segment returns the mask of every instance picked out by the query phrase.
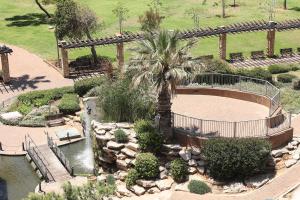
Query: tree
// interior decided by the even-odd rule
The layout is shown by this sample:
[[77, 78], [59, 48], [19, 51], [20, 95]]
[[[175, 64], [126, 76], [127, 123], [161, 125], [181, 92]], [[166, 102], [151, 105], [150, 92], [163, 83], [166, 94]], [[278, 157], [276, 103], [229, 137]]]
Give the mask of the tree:
[[154, 9], [151, 7], [149, 7], [149, 10], [145, 11], [144, 15], [139, 16], [139, 22], [141, 25], [141, 30], [149, 32], [152, 32], [159, 29], [163, 18], [160, 14], [158, 9]]
[[39, 0], [35, 0], [35, 2], [42, 11], [46, 14], [48, 18], [51, 18], [51, 16], [49, 12], [42, 6], [45, 5], [51, 4], [56, 2], [56, 0], [43, 0], [40, 2]]
[[190, 8], [192, 9], [188, 9], [186, 12], [187, 15], [190, 16], [194, 23], [194, 25], [196, 28], [200, 28], [200, 16], [201, 10], [198, 8]]
[[[55, 13], [56, 35], [61, 40], [66, 37], [69, 38], [82, 39], [85, 35], [88, 39], [92, 39], [91, 33], [97, 30], [100, 25], [97, 17], [95, 13], [87, 7], [78, 5], [77, 3], [72, 0], [58, 0], [57, 5], [57, 9]], [[97, 58], [97, 54], [94, 46], [91, 46], [91, 50], [93, 57], [94, 63], [97, 64], [98, 62]]]
[[160, 117], [159, 124], [160, 129], [165, 136], [167, 140], [170, 140], [172, 136], [171, 123], [171, 96], [174, 94], [176, 86], [179, 82], [191, 75], [190, 71], [201, 68], [194, 65], [189, 56], [189, 52], [195, 41], [190, 41], [180, 46], [178, 35], [178, 31], [169, 31], [163, 30], [156, 34], [147, 33], [145, 37], [145, 40], [141, 41], [138, 47], [134, 51], [138, 55], [130, 62], [130, 68], [134, 69], [136, 73], [133, 78], [133, 85], [136, 86], [147, 83], [155, 87], [158, 94], [158, 100], [157, 111]]
[[286, 11], [287, 8], [287, 0], [284, 0], [283, 2], [283, 6]]
[[119, 23], [119, 33], [122, 34], [123, 30], [123, 22], [128, 18], [128, 14], [129, 10], [125, 7], [124, 6], [121, 2], [118, 2], [117, 6], [113, 10], [113, 12], [118, 19]]
[[226, 16], [225, 7], [226, 9], [226, 4], [225, 0], [220, 0], [222, 1], [221, 5], [222, 3], [222, 18], [225, 18]]

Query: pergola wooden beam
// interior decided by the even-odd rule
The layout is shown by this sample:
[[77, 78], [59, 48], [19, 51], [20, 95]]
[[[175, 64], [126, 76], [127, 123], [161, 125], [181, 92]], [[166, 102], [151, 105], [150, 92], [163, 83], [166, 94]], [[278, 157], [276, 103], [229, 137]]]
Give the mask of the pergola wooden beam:
[[9, 65], [8, 54], [10, 54], [14, 51], [12, 49], [4, 45], [2, 46], [0, 46], [0, 52], [2, 68], [2, 78], [4, 83], [8, 83], [10, 80], [10, 74]]

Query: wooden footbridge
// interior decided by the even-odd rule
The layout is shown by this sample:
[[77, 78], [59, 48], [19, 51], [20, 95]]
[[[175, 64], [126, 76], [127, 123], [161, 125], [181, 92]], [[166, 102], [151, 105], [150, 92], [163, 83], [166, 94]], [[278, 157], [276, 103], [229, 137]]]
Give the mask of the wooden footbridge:
[[68, 180], [72, 178], [73, 173], [73, 169], [70, 165], [68, 160], [66, 159], [64, 155], [58, 147], [49, 136], [47, 136], [48, 140], [47, 144], [37, 146], [31, 137], [28, 134], [25, 138], [25, 149], [30, 157], [32, 161], [40, 172], [46, 182], [59, 182]]

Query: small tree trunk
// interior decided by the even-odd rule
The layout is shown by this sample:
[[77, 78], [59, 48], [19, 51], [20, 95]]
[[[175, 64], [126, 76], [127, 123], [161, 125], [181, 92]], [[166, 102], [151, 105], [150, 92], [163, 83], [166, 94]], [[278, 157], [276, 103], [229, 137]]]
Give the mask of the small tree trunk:
[[226, 17], [225, 8], [225, 0], [222, 0], [222, 18], [225, 18]]
[[173, 135], [171, 125], [172, 127], [171, 116], [171, 97], [168, 89], [168, 85], [166, 82], [162, 87], [161, 91], [159, 92], [158, 99], [158, 112], [160, 116], [160, 118], [159, 125], [160, 129], [164, 135], [166, 140], [169, 141], [171, 140]]
[[[95, 46], [91, 46], [91, 51], [94, 62], [97, 66], [98, 63], [97, 55], [96, 51]], [[86, 32], [87, 38], [91, 40], [92, 38], [88, 30]]]
[[284, 0], [284, 8], [286, 11], [287, 7], [287, 0]]
[[51, 16], [48, 12], [41, 4], [38, 0], [35, 0], [36, 3], [41, 10], [46, 14], [48, 18], [51, 18]]

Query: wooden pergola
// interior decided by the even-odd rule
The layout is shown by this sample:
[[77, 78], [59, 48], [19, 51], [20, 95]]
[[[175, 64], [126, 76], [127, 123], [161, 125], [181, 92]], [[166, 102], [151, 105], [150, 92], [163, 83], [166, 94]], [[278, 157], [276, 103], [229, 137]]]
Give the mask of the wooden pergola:
[[[213, 28], [211, 27], [194, 29], [182, 31], [179, 34], [179, 38], [183, 40], [196, 38], [200, 38], [219, 37], [219, 53], [220, 59], [226, 60], [227, 46], [227, 34], [238, 34], [248, 32], [267, 31], [267, 54], [270, 58], [274, 56], [275, 39], [275, 33], [285, 31], [296, 29], [300, 29], [300, 19], [296, 19], [294, 20], [288, 20], [280, 22], [268, 21], [255, 21], [232, 24], [233, 25], [222, 26]], [[63, 73], [64, 77], [68, 77], [70, 72], [68, 62], [68, 50], [71, 49], [81, 48], [85, 48], [93, 46], [117, 45], [117, 57], [120, 68], [124, 65], [124, 49], [123, 44], [125, 43], [143, 40], [145, 39], [145, 35], [142, 33], [131, 33], [125, 32], [125, 33], [109, 37], [92, 39], [84, 40], [79, 40], [59, 41], [58, 45], [61, 50], [62, 59], [61, 64], [63, 69]]]
[[0, 52], [2, 68], [2, 78], [4, 83], [8, 83], [10, 80], [10, 74], [9, 65], [8, 54], [10, 54], [14, 51], [12, 49], [4, 45], [2, 46], [0, 46]]

